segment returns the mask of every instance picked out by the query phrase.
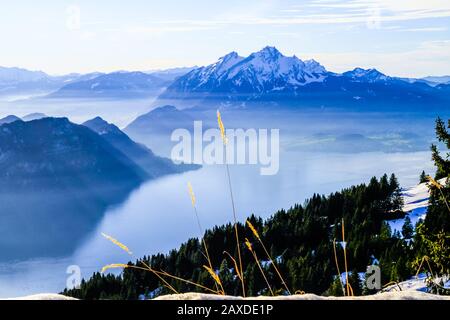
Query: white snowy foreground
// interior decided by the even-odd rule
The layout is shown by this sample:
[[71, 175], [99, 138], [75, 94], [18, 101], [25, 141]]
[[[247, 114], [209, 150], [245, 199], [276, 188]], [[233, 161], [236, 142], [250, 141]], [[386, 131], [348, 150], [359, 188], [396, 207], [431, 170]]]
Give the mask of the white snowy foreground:
[[450, 296], [435, 295], [426, 292], [425, 276], [420, 274], [419, 278], [413, 278], [388, 287], [383, 290], [383, 292], [372, 295], [352, 297], [328, 297], [311, 294], [272, 297], [264, 296], [246, 298], [231, 296], [222, 296], [210, 294], [194, 293], [176, 294], [161, 296], [154, 300], [445, 300], [450, 301]]
[[[425, 275], [421, 274], [418, 278], [414, 277], [413, 278], [390, 286], [384, 289], [383, 292], [368, 296], [348, 297], [327, 297], [310, 294], [271, 297], [265, 296], [253, 297], [247, 298], [232, 296], [223, 296], [211, 294], [197, 293], [190, 293], [166, 295], [155, 298], [154, 300], [446, 300], [450, 301], [450, 296], [437, 295], [426, 293]], [[77, 300], [77, 299], [58, 294], [39, 294], [15, 298], [10, 300]]]
[[246, 298], [231, 296], [221, 296], [209, 294], [193, 293], [178, 294], [162, 296], [155, 299], [156, 300], [300, 300], [373, 300], [446, 300], [450, 301], [450, 296], [443, 296], [430, 294], [419, 291], [412, 291], [386, 292], [369, 296], [347, 297], [327, 297], [310, 294], [286, 296], [268, 297], [267, 296]]
[[[413, 290], [409, 290], [405, 291], [400, 291], [386, 292], [369, 296], [351, 297], [325, 297], [312, 294], [285, 296], [269, 297], [265, 296], [246, 298], [231, 296], [222, 296], [210, 294], [194, 293], [187, 293], [175, 295], [167, 295], [156, 298], [155, 300], [446, 300], [450, 301], [450, 296], [443, 296], [435, 295]], [[57, 294], [38, 294], [29, 296], [14, 298], [9, 300], [78, 300], [73, 298]]]
[[48, 293], [42, 293], [44, 294], [39, 294], [21, 297], [6, 299], [7, 300], [77, 300], [77, 299], [70, 297], [58, 294]]

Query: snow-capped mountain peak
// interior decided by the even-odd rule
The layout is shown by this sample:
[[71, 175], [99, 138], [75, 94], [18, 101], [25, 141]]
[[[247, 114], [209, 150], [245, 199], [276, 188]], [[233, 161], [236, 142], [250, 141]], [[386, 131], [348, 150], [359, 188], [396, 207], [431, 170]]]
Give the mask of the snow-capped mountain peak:
[[223, 56], [218, 59], [218, 61], [223, 63], [230, 62], [230, 61], [235, 63], [235, 60], [242, 60], [242, 57], [239, 56], [237, 52], [233, 51]]
[[327, 72], [323, 66], [313, 60], [305, 62], [295, 56], [289, 57], [285, 56], [274, 47], [266, 47], [261, 50], [250, 55], [245, 59], [231, 68], [227, 75], [227, 79], [232, 81], [237, 84], [248, 82], [255, 88], [259, 88], [258, 92], [265, 91], [280, 91], [314, 82], [321, 82], [325, 77]]
[[295, 56], [289, 57], [285, 56], [274, 47], [267, 46], [259, 51], [255, 52], [244, 58], [240, 56], [236, 52], [232, 52], [218, 59], [218, 61], [210, 65], [193, 70], [190, 73], [176, 81], [174, 85], [186, 91], [195, 91], [199, 92], [208, 91], [226, 91], [230, 89], [235, 92], [242, 91], [258, 93], [277, 91], [291, 90], [296, 87], [302, 86], [312, 82], [321, 82], [328, 74], [324, 67], [314, 60], [309, 60], [305, 62]]
[[324, 66], [323, 67], [320, 63], [313, 59], [309, 59], [311, 60], [306, 60], [304, 61], [306, 70], [307, 70], [311, 73], [326, 73], [327, 71]]
[[350, 77], [348, 78], [352, 78], [353, 81], [359, 82], [361, 81], [366, 82], [372, 82], [385, 81], [390, 79], [391, 78], [387, 76], [376, 69], [374, 68], [366, 69], [360, 68], [358, 67], [351, 71], [350, 71], [343, 73], [343, 76]]
[[279, 59], [280, 58], [284, 56], [281, 53], [277, 48], [269, 46], [265, 47], [259, 51], [251, 54], [250, 57], [256, 57], [268, 62]]
[[219, 77], [229, 70], [232, 67], [236, 64], [243, 60], [244, 58], [238, 55], [238, 53], [233, 51], [228, 54], [224, 56], [219, 58], [217, 62], [205, 68], [206, 74], [209, 75], [214, 75]]

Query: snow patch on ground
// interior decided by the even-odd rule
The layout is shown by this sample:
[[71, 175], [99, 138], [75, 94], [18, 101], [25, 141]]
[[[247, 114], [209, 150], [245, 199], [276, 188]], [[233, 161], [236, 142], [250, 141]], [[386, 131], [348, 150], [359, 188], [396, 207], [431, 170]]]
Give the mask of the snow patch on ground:
[[[416, 224], [419, 219], [424, 219], [426, 215], [428, 204], [428, 200], [430, 195], [429, 190], [428, 183], [422, 183], [415, 186], [405, 189], [402, 194], [404, 202], [403, 211], [407, 212], [413, 226]], [[401, 232], [404, 223], [404, 219], [389, 220], [388, 223], [392, 231], [393, 232], [397, 231]], [[446, 182], [446, 178], [443, 178], [437, 181], [444, 185]]]
[[426, 281], [427, 276], [423, 272], [416, 277], [412, 277], [411, 279], [401, 282], [397, 284], [394, 284], [384, 289], [385, 292], [406, 291], [418, 291], [426, 293], [427, 290]]
[[70, 297], [58, 294], [46, 293], [42, 294], [39, 294], [21, 297], [14, 298], [8, 299], [6, 300], [77, 300], [77, 299]]
[[222, 296], [210, 294], [194, 293], [187, 293], [162, 296], [155, 299], [156, 300], [446, 300], [450, 301], [450, 296], [443, 296], [426, 293], [419, 291], [410, 290], [406, 291], [399, 291], [385, 292], [378, 294], [368, 296], [348, 297], [326, 297], [313, 294], [309, 294], [285, 296], [270, 297], [266, 296], [253, 297], [247, 298], [231, 296]]

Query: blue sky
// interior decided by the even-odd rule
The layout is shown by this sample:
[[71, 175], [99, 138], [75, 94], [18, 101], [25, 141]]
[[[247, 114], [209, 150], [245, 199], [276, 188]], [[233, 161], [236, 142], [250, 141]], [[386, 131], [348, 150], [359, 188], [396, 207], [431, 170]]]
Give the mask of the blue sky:
[[45, 0], [35, 1], [19, 0], [2, 5], [0, 13], [0, 38], [2, 42], [0, 53], [0, 66], [16, 66], [58, 74], [73, 72], [128, 70], [148, 70], [181, 66], [204, 65], [214, 62], [217, 58], [231, 51], [246, 55], [268, 45], [273, 45], [286, 55], [296, 55], [303, 59], [315, 58], [329, 70], [339, 72], [356, 67], [375, 67], [389, 75], [407, 76], [444, 75], [450, 74], [450, 0], [279, 0], [229, 0], [225, 1], [213, 0], [166, 0], [162, 1], [142, 0], [95, 0], [63, 1]]

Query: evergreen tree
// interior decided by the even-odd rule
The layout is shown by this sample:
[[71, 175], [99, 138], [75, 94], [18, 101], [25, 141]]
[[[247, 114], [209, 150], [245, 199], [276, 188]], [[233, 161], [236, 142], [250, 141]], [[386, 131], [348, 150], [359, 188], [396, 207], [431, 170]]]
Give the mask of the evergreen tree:
[[226, 259], [223, 259], [223, 260], [220, 266], [219, 273], [219, 277], [221, 280], [223, 287], [225, 291], [231, 294], [234, 294], [233, 275], [231, 271], [230, 270], [228, 263]]
[[385, 241], [392, 237], [392, 231], [388, 223], [387, 222], [383, 222], [381, 227], [380, 234], [380, 239], [383, 241]]
[[[445, 278], [450, 276], [450, 210], [448, 207], [448, 200], [450, 195], [448, 181], [443, 184], [437, 183], [430, 186], [431, 191], [429, 200], [429, 204], [425, 221], [416, 227], [417, 235], [416, 239], [418, 243], [419, 250], [414, 264], [417, 268], [426, 256], [427, 257], [433, 269], [434, 274]], [[438, 146], [433, 143], [431, 147], [432, 155], [432, 159], [437, 167], [435, 180], [450, 177], [450, 161], [448, 152], [444, 157], [439, 151]], [[435, 128], [436, 136], [439, 142], [443, 144], [445, 148], [450, 149], [450, 136], [448, 129], [450, 126], [450, 119], [445, 126], [443, 119], [437, 118]], [[430, 286], [440, 288], [434, 282], [430, 282]], [[434, 291], [440, 292], [438, 289]]]
[[403, 198], [401, 194], [401, 189], [395, 174], [391, 174], [390, 180], [389, 183], [392, 194], [391, 199], [392, 206], [392, 210], [401, 210], [401, 209], [403, 205]]
[[403, 227], [402, 228], [402, 236], [406, 239], [410, 239], [414, 236], [413, 235], [414, 230], [410, 219], [408, 215], [405, 218]]
[[[431, 193], [429, 201], [429, 207], [427, 211], [427, 215], [425, 221], [425, 227], [431, 232], [437, 233], [441, 231], [450, 232], [450, 219], [449, 217], [450, 213], [447, 207], [446, 201], [450, 199], [450, 192], [447, 183], [444, 187], [439, 189], [434, 186], [431, 186]], [[432, 144], [431, 148], [432, 152], [432, 158], [437, 168], [435, 178], [436, 180], [449, 177], [450, 173], [450, 160], [447, 153], [445, 157], [441, 155], [436, 145]], [[443, 143], [447, 149], [450, 148], [450, 135], [443, 121], [439, 117], [436, 121], [436, 135], [439, 141]]]
[[325, 293], [326, 296], [342, 296], [344, 295], [343, 286], [339, 277], [337, 276], [336, 276], [330, 287]]
[[427, 182], [427, 176], [424, 170], [423, 170], [421, 174], [420, 175], [419, 179], [419, 183], [423, 183]]
[[351, 273], [349, 277], [349, 283], [353, 291], [354, 296], [358, 296], [362, 295], [362, 286], [361, 281], [359, 277], [359, 275], [356, 269], [354, 269]]

